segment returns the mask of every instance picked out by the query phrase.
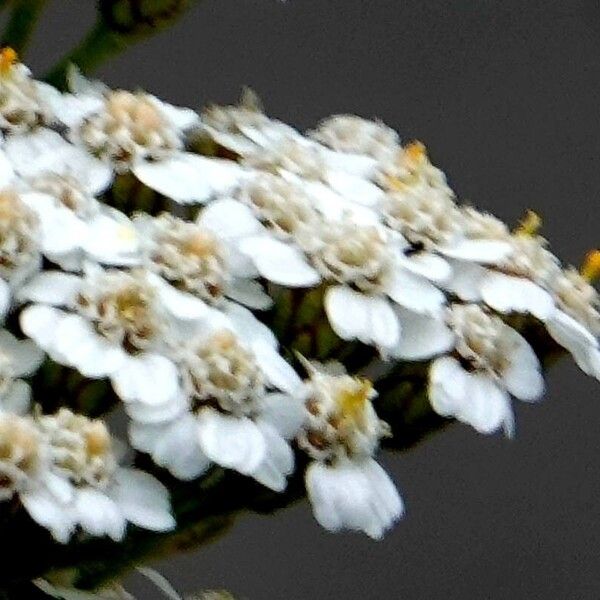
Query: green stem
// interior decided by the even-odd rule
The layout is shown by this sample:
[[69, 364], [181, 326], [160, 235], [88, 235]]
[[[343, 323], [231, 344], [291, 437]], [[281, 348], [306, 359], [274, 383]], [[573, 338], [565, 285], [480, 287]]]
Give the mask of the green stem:
[[145, 4], [135, 0], [98, 0], [100, 14], [96, 23], [84, 39], [68, 54], [56, 64], [46, 76], [46, 81], [60, 89], [66, 89], [68, 68], [73, 63], [85, 74], [89, 74], [101, 65], [133, 45], [154, 35], [159, 31], [172, 25], [187, 10], [199, 0], [148, 0]]
[[[20, 55], [24, 54], [30, 42], [37, 23], [48, 0], [15, 0], [13, 9], [2, 42], [2, 46], [10, 46]], [[8, 4], [6, 0], [0, 1], [0, 10]]]

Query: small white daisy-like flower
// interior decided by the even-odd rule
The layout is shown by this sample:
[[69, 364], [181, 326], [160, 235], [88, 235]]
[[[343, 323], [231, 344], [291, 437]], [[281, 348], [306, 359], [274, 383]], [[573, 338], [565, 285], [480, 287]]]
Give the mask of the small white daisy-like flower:
[[12, 48], [7, 47], [0, 50], [0, 130], [9, 136], [21, 134], [41, 126], [50, 124], [55, 120], [52, 108], [52, 98], [59, 93], [49, 86], [33, 79], [28, 68], [18, 61], [18, 56]]
[[389, 477], [373, 458], [381, 438], [389, 434], [389, 426], [378, 418], [371, 401], [376, 394], [369, 382], [352, 377], [342, 372], [331, 373], [319, 366], [309, 365], [310, 378], [307, 382], [308, 391], [305, 406], [305, 422], [297, 437], [298, 446], [307, 453], [312, 460], [306, 471], [305, 478], [306, 486], [316, 519], [323, 527], [331, 531], [350, 529], [362, 531], [374, 539], [380, 539], [385, 532], [404, 512], [403, 504], [397, 490]]
[[144, 184], [178, 202], [185, 203], [206, 201], [213, 193], [224, 192], [235, 186], [244, 172], [234, 162], [198, 156], [185, 151], [185, 135], [198, 124], [198, 115], [189, 109], [180, 108], [161, 101], [152, 95], [140, 92], [134, 93], [121, 90], [114, 91], [87, 83], [81, 93], [75, 95], [85, 107], [76, 122], [71, 123], [70, 137], [74, 143], [109, 165], [118, 173], [130, 171]]
[[429, 379], [429, 399], [434, 410], [440, 415], [453, 417], [472, 426], [481, 433], [491, 433], [502, 427], [511, 436], [513, 429], [513, 416], [510, 401], [510, 395], [524, 401], [535, 401], [543, 394], [544, 385], [540, 364], [533, 350], [522, 336], [496, 316], [491, 315], [477, 304], [454, 304], [449, 308], [445, 321], [423, 323], [418, 316], [413, 316], [410, 323], [405, 319], [406, 335], [398, 352], [399, 356], [412, 360], [426, 358], [451, 351], [451, 354], [435, 359], [431, 365]]
[[174, 363], [164, 355], [166, 338], [176, 319], [191, 320], [201, 317], [207, 309], [203, 303], [192, 298], [181, 298], [181, 294], [159, 279], [143, 271], [128, 272], [113, 270], [106, 271], [90, 265], [82, 277], [48, 270], [32, 280], [22, 291], [22, 299], [35, 302], [22, 311], [20, 319], [22, 329], [30, 337], [58, 363], [75, 368], [83, 375], [90, 378], [109, 377], [117, 393], [124, 402], [140, 401], [156, 407], [171, 403], [180, 395], [178, 374]]
[[[166, 213], [154, 218], [143, 215], [137, 216], [135, 223], [145, 244], [146, 266], [164, 279], [172, 286], [182, 292], [198, 298], [210, 305], [220, 306], [228, 297], [256, 309], [265, 309], [271, 305], [271, 300], [266, 294], [259, 283], [254, 280], [257, 275], [256, 271], [248, 261], [236, 255], [240, 252], [234, 245], [235, 237], [218, 227], [212, 227], [210, 206], [200, 215], [195, 223], [188, 222]], [[236, 218], [233, 213], [229, 219]]]
[[40, 247], [41, 243], [40, 221], [34, 210], [29, 207], [30, 194], [20, 194], [14, 189], [8, 188], [0, 191], [0, 318], [4, 318], [10, 308], [13, 294], [26, 280], [38, 271], [41, 265]]
[[204, 109], [201, 115], [200, 134], [209, 138], [218, 146], [235, 155], [242, 157], [258, 154], [284, 137], [301, 136], [293, 128], [279, 121], [271, 119], [263, 112], [260, 101], [253, 91], [247, 88], [243, 92], [239, 104], [226, 106], [212, 105]]
[[282, 491], [286, 484], [286, 478], [293, 470], [293, 454], [287, 440], [294, 436], [302, 420], [301, 400], [303, 396], [302, 382], [290, 365], [277, 352], [277, 343], [271, 332], [243, 308], [232, 305], [227, 316], [216, 312], [195, 332], [188, 333], [186, 339], [178, 342], [175, 352], [189, 404], [184, 411], [164, 418], [135, 405], [130, 405], [127, 410], [133, 419], [130, 430], [130, 438], [135, 447], [150, 454], [158, 464], [167, 468], [180, 479], [192, 479], [203, 473], [212, 462], [251, 477], [273, 490]]
[[51, 471], [49, 453], [46, 442], [37, 424], [31, 416], [23, 416], [7, 412], [0, 412], [0, 500], [7, 500], [17, 495], [32, 519], [48, 530], [58, 542], [67, 543], [74, 529], [73, 516], [67, 511], [63, 510], [56, 496], [69, 487], [68, 482]]
[[545, 323], [548, 332], [557, 342], [571, 353], [579, 367], [586, 373], [600, 380], [600, 345], [598, 340], [600, 335], [600, 299], [597, 291], [591, 284], [600, 271], [600, 253], [596, 250], [589, 254], [580, 273], [572, 268], [563, 270], [549, 281], [549, 288], [557, 306]]
[[379, 162], [384, 162], [393, 158], [399, 149], [399, 137], [396, 131], [388, 127], [381, 122], [368, 120], [354, 115], [343, 114], [332, 116], [322, 121], [315, 130], [309, 133], [310, 137], [337, 152], [367, 156], [372, 158]]
[[72, 527], [80, 526], [83, 531], [94, 536], [108, 536], [116, 541], [122, 540], [125, 534], [127, 522], [152, 531], [168, 531], [176, 525], [171, 513], [168, 491], [161, 483], [145, 472], [120, 466], [113, 447], [113, 442], [105, 424], [74, 413], [63, 407], [56, 414], [37, 416], [38, 426], [47, 448], [50, 469], [64, 485], [50, 489], [61, 511], [72, 519]]
[[[347, 340], [356, 339], [379, 348], [384, 354], [396, 347], [402, 329], [392, 306], [397, 305], [426, 314], [438, 314], [445, 303], [445, 295], [426, 279], [405, 269], [400, 262], [401, 252], [394, 234], [375, 223], [362, 223], [346, 214], [337, 220], [327, 220], [312, 207], [309, 198], [301, 193], [283, 195], [283, 186], [278, 186], [274, 194], [269, 194], [261, 187], [246, 190], [245, 203], [252, 205], [255, 213], [262, 221], [262, 230], [254, 226], [254, 232], [239, 242], [239, 247], [254, 263], [260, 274], [268, 280], [281, 285], [293, 287], [312, 287], [322, 282], [329, 285], [325, 295], [325, 309], [332, 327], [341, 338]], [[281, 209], [289, 199], [292, 210], [287, 214]], [[223, 210], [220, 220], [225, 221], [228, 214]]]

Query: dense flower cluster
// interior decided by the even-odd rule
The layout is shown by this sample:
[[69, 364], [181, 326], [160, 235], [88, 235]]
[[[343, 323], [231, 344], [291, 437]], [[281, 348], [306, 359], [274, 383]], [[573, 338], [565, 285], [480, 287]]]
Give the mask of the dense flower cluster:
[[[11, 51], [3, 50], [0, 61], [0, 310], [7, 328], [0, 331], [0, 500], [17, 497], [32, 517], [62, 543], [79, 534], [123, 539], [127, 523], [159, 532], [175, 527], [166, 488], [149, 474], [125, 466], [104, 422], [65, 408], [46, 412], [43, 375], [37, 369], [66, 369], [89, 380], [107, 380], [129, 418], [129, 444], [181, 480], [197, 479], [213, 465], [238, 472], [277, 492], [284, 490], [299, 455], [304, 455], [306, 488], [317, 520], [328, 530], [355, 529], [377, 539], [404, 513], [403, 503], [392, 481], [374, 459], [381, 439], [391, 435], [391, 428], [376, 415], [377, 379], [369, 382], [367, 366], [375, 361], [389, 373], [412, 361], [428, 368], [430, 404], [437, 413], [466, 423], [483, 433], [515, 430], [510, 396], [529, 402], [541, 398], [544, 386], [540, 363], [520, 322], [542, 331], [571, 354], [582, 370], [600, 380], [600, 304], [593, 283], [600, 273], [600, 252], [591, 252], [580, 271], [560, 263], [539, 233], [533, 212], [513, 231], [493, 216], [458, 202], [442, 171], [433, 165], [420, 142], [401, 144], [398, 134], [383, 124], [348, 115], [332, 116], [306, 135], [265, 115], [250, 92], [238, 106], [211, 106], [199, 115], [141, 92], [114, 91], [72, 72], [71, 92], [63, 94], [33, 79]], [[116, 193], [130, 182], [172, 207], [172, 212], [142, 211], [131, 190], [117, 209]], [[286, 331], [284, 312], [289, 322], [310, 318], [314, 356]], [[365, 360], [361, 369], [348, 373], [343, 364], [348, 349]]]

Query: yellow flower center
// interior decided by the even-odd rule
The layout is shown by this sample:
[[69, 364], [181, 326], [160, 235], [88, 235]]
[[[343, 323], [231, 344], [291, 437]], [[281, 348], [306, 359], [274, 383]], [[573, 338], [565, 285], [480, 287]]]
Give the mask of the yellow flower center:
[[4, 47], [0, 52], [0, 75], [5, 76], [9, 74], [14, 66], [18, 63], [18, 56], [16, 51], [10, 47]]
[[581, 267], [580, 272], [582, 277], [589, 282], [592, 283], [599, 279], [600, 279], [600, 249], [596, 249], [589, 252], [586, 256]]

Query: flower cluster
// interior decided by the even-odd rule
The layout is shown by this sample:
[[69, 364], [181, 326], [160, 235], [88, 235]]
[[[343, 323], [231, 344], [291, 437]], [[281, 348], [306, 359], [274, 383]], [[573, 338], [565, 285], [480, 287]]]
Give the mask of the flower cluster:
[[[539, 234], [539, 218], [531, 212], [514, 231], [493, 216], [460, 202], [420, 142], [402, 144], [396, 132], [379, 122], [348, 115], [332, 116], [306, 134], [266, 116], [250, 91], [237, 106], [211, 106], [200, 114], [165, 103], [144, 92], [115, 91], [72, 72], [70, 92], [61, 93], [35, 80], [9, 49], [0, 58], [0, 313], [6, 325], [0, 336], [0, 500], [18, 499], [33, 518], [63, 543], [75, 535], [107, 536], [121, 541], [128, 522], [157, 532], [176, 527], [166, 488], [150, 474], [125, 466], [104, 421], [62, 407], [47, 410], [47, 373], [62, 369], [87, 381], [107, 381], [128, 418], [129, 445], [180, 480], [195, 480], [214, 465], [240, 473], [277, 492], [282, 492], [298, 461], [306, 463], [305, 484], [317, 521], [329, 530], [355, 529], [378, 539], [405, 511], [397, 489], [374, 458], [382, 439], [391, 436], [391, 427], [377, 416], [377, 372], [399, 375], [409, 362], [426, 369], [430, 407], [439, 414], [468, 424], [481, 433], [514, 432], [511, 396], [530, 403], [543, 395], [544, 383], [531, 332], [566, 349], [585, 373], [600, 379], [600, 304], [593, 282], [600, 276], [600, 251], [591, 251], [580, 270], [562, 265]], [[143, 209], [135, 189], [173, 209], [169, 213]], [[93, 414], [105, 414], [114, 404], [108, 394], [93, 407]]]

